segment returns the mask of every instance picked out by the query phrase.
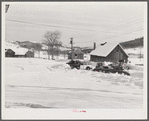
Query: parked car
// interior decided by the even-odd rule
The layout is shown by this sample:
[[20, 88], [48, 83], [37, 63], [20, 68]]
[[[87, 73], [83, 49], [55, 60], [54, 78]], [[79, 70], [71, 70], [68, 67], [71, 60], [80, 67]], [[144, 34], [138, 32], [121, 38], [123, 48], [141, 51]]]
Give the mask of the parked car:
[[111, 72], [111, 71], [113, 68], [109, 66], [99, 66], [101, 67], [96, 67], [92, 70], [95, 71], [108, 73]]
[[76, 60], [72, 60], [67, 63], [65, 64], [68, 64], [73, 70], [73, 68], [80, 69], [80, 66], [84, 64], [80, 61]]
[[93, 67], [88, 66], [84, 69], [89, 70], [93, 69], [91, 68]]
[[104, 63], [100, 62], [99, 63], [98, 62], [96, 66], [93, 70], [93, 71], [97, 71], [100, 72], [102, 70]]
[[121, 66], [113, 65], [111, 64], [107, 66], [103, 66], [102, 64], [97, 64], [97, 66], [92, 70], [94, 71], [108, 73], [113, 73], [124, 74], [129, 76], [131, 74]]
[[111, 73], [113, 73], [124, 74], [129, 76], [130, 74], [128, 71], [121, 66], [114, 66], [112, 70], [111, 69]]

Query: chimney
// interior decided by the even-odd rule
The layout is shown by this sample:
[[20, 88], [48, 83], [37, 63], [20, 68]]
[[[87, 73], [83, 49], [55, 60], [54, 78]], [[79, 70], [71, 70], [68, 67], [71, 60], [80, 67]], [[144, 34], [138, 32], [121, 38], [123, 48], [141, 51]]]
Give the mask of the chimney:
[[96, 42], [94, 42], [94, 46], [93, 48], [95, 51], [96, 47]]
[[106, 44], [107, 42], [100, 44], [102, 46]]

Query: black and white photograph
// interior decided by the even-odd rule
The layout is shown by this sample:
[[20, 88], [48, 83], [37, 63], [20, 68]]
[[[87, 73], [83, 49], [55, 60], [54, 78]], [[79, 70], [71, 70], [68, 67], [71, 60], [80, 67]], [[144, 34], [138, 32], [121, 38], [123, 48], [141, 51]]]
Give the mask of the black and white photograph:
[[[100, 119], [108, 118], [112, 119], [121, 117], [125, 119], [127, 116], [123, 112], [130, 114], [130, 119], [145, 119], [147, 115], [147, 45], [147, 2], [102, 2], [98, 1], [90, 2], [37, 2], [2, 2], [2, 44], [2, 97], [3, 119], [18, 118], [23, 118], [25, 114], [31, 115], [30, 119], [37, 110], [44, 111], [44, 112], [35, 114], [39, 119], [42, 114], [45, 119], [45, 112], [50, 111], [47, 115], [53, 118], [72, 118], [74, 114], [78, 118], [82, 117]], [[60, 115], [58, 115], [60, 111], [64, 112]], [[133, 109], [136, 114], [133, 115]], [[112, 111], [116, 111], [117, 113], [112, 113]], [[21, 115], [22, 111], [26, 111]], [[18, 112], [14, 115], [15, 111]]]

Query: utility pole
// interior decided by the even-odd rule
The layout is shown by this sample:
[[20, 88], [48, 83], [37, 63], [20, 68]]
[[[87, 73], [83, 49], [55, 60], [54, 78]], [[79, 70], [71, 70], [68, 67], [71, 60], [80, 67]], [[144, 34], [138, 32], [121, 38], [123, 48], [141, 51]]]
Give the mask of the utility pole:
[[71, 55], [71, 60], [73, 60], [74, 53], [73, 50], [73, 46], [74, 42], [73, 44], [73, 38], [69, 38], [72, 40], [70, 41], [71, 47], [71, 52], [72, 50]]
[[93, 48], [95, 51], [96, 47], [96, 42], [94, 42], [94, 46]]
[[140, 48], [140, 62], [141, 60], [141, 46]]

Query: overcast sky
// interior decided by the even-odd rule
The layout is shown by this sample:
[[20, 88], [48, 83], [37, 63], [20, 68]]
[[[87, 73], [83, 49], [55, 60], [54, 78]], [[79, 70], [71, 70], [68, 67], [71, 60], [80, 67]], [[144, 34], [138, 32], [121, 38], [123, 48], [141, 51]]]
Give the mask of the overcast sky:
[[71, 37], [75, 38], [73, 39], [76, 46], [92, 46], [94, 41], [98, 43], [96, 44], [103, 42], [108, 41], [106, 42], [118, 41], [118, 42], [131, 40], [143, 36], [144, 16], [144, 12], [145, 4], [142, 2], [101, 2], [48, 2], [42, 3], [44, 2], [37, 3], [31, 2], [29, 3], [11, 3], [7, 13], [6, 12], [5, 21], [6, 39], [9, 40], [20, 41], [24, 41], [41, 42], [46, 31], [52, 31], [59, 30], [62, 35], [60, 40], [62, 41], [64, 45], [70, 46], [69, 42]]

